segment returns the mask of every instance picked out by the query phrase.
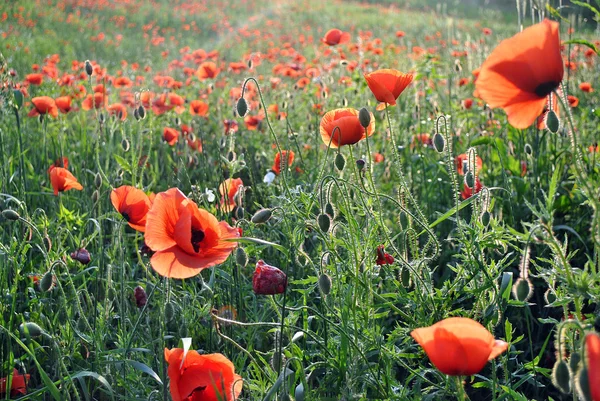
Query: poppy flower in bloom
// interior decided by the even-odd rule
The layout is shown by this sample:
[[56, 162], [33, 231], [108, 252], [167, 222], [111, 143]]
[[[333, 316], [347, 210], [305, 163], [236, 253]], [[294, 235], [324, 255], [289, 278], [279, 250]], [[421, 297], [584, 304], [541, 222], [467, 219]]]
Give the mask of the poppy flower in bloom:
[[208, 104], [200, 100], [194, 100], [190, 102], [190, 113], [193, 115], [202, 116], [206, 116], [208, 113], [208, 108], [209, 108]]
[[483, 369], [484, 365], [490, 360], [495, 358], [508, 349], [508, 343], [500, 340], [495, 340], [491, 333], [479, 323], [469, 318], [453, 317], [441, 321], [429, 327], [415, 329], [410, 334], [423, 348], [434, 366], [444, 374], [452, 376], [468, 376], [476, 374]]
[[576, 96], [570, 95], [567, 96], [567, 97], [570, 107], [575, 108], [579, 105], [579, 100]]
[[380, 266], [383, 265], [393, 264], [394, 262], [394, 258], [389, 254], [385, 252], [384, 245], [379, 245], [377, 248], [377, 253], [376, 264]]
[[82, 190], [83, 186], [79, 183], [72, 173], [65, 168], [60, 167], [56, 167], [52, 165], [49, 170], [51, 184], [54, 190], [54, 195], [58, 195], [58, 192], [62, 192], [71, 189]]
[[128, 223], [131, 228], [141, 232], [145, 232], [146, 218], [148, 212], [152, 205], [150, 199], [145, 192], [134, 187], [125, 185], [113, 190], [110, 195], [111, 201], [114, 207], [123, 217]]
[[290, 167], [293, 163], [295, 157], [295, 153], [293, 151], [283, 150], [281, 152], [277, 152], [274, 159], [274, 163], [271, 169], [277, 176], [281, 173], [282, 163], [282, 155], [284, 162], [287, 155], [287, 164], [285, 164], [285, 167]]
[[585, 339], [588, 373], [588, 379], [590, 386], [590, 393], [593, 401], [600, 401], [600, 336], [596, 333], [590, 333], [586, 335]]
[[40, 97], [36, 97], [31, 100], [34, 107], [28, 114], [29, 117], [48, 114], [55, 118], [58, 116], [59, 111], [57, 106], [55, 100], [50, 97], [46, 96], [42, 96]]
[[234, 179], [231, 178], [227, 179], [219, 185], [219, 190], [221, 202], [220, 205], [220, 210], [224, 212], [231, 212], [236, 206], [235, 197], [243, 183], [242, 178], [236, 178]]
[[147, 215], [146, 220], [145, 243], [155, 252], [151, 259], [151, 264], [154, 270], [162, 276], [182, 279], [192, 277], [200, 273], [204, 269], [224, 262], [236, 247], [238, 243], [226, 240], [238, 238], [241, 234], [240, 229], [230, 227], [228, 223], [224, 221], [219, 222], [214, 215], [205, 210], [199, 208], [193, 201], [189, 199], [176, 187], [164, 192], [157, 194]]
[[71, 100], [72, 102], [72, 100], [70, 96], [63, 96], [55, 99], [55, 103], [58, 109], [61, 113], [66, 114], [72, 110]]
[[540, 23], [532, 26], [512, 37], [501, 42], [483, 64], [476, 82], [476, 88], [480, 97], [493, 108], [503, 108], [508, 116], [508, 122], [516, 128], [524, 129], [530, 126], [542, 112], [547, 103], [548, 96], [559, 87], [564, 75], [564, 68], [560, 50], [559, 23], [549, 20], [545, 20]]
[[579, 86], [580, 90], [584, 91], [582, 92], [590, 93], [594, 91], [593, 88], [589, 82], [582, 82]]
[[175, 145], [178, 139], [179, 135], [179, 131], [173, 128], [165, 127], [163, 131], [163, 139], [171, 146]]
[[366, 130], [360, 123], [358, 117], [360, 111], [350, 108], [342, 108], [327, 112], [323, 117], [320, 124], [320, 131], [323, 142], [328, 146], [335, 148], [344, 145], [354, 144], [367, 137], [373, 134], [375, 127], [375, 119], [372, 113], [370, 113], [370, 122]]
[[272, 295], [284, 293], [287, 286], [287, 277], [285, 273], [278, 268], [267, 264], [263, 260], [259, 260], [256, 265], [256, 268], [253, 275], [253, 289], [256, 295]]
[[108, 111], [110, 115], [114, 115], [119, 119], [122, 121], [125, 121], [127, 117], [127, 110], [125, 106], [123, 104], [119, 103], [115, 103], [108, 106], [107, 107], [107, 111]]
[[222, 354], [208, 354], [200, 355], [196, 350], [189, 350], [186, 354], [182, 348], [175, 348], [170, 350], [165, 348], [164, 357], [168, 364], [168, 372], [170, 384], [170, 390], [173, 401], [235, 401], [242, 390], [243, 384], [241, 376], [235, 374], [234, 364]]
[[350, 34], [347, 32], [343, 32], [338, 29], [330, 29], [324, 36], [322, 39], [322, 42], [330, 46], [334, 46], [336, 45], [345, 43], [350, 41]]
[[[11, 397], [19, 395], [23, 395], [27, 394], [26, 387], [27, 389], [26, 382], [29, 382], [30, 378], [30, 374], [23, 375], [19, 373], [17, 369], [13, 369], [12, 381], [11, 384], [10, 393]], [[7, 386], [8, 378], [0, 378], [0, 395], [6, 394], [7, 390]]]
[[379, 102], [383, 102], [392, 105], [396, 105], [396, 100], [400, 95], [413, 80], [413, 75], [409, 73], [405, 74], [397, 70], [389, 69], [381, 69], [364, 75], [368, 85], [374, 95]]
[[196, 75], [198, 79], [202, 81], [208, 79], [216, 78], [220, 71], [217, 67], [215, 63], [207, 61], [201, 64], [197, 70]]
[[33, 73], [25, 76], [25, 82], [29, 83], [31, 85], [41, 85], [43, 81], [43, 75], [40, 73]]

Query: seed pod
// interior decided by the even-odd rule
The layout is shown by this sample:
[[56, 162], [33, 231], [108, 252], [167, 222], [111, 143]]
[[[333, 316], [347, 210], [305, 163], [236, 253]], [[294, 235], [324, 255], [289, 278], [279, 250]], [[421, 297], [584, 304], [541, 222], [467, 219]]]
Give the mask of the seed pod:
[[557, 133], [559, 129], [560, 125], [560, 121], [557, 115], [553, 110], [549, 110], [546, 114], [546, 126], [550, 132], [555, 133]]
[[264, 208], [259, 210], [252, 216], [251, 221], [252, 223], [257, 224], [262, 224], [267, 222], [272, 216], [272, 209]]
[[245, 117], [248, 111], [248, 104], [244, 97], [240, 97], [237, 102], [236, 106], [236, 110], [239, 116], [241, 117]]
[[318, 281], [318, 285], [320, 290], [324, 295], [328, 295], [330, 293], [332, 285], [332, 281], [330, 277], [326, 274], [322, 274], [319, 278]]
[[444, 151], [445, 147], [445, 141], [444, 137], [440, 134], [436, 133], [433, 138], [433, 145], [437, 152], [441, 153]]
[[473, 188], [475, 185], [475, 175], [470, 171], [468, 171], [465, 175], [464, 182], [469, 188]]
[[22, 92], [19, 90], [17, 89], [13, 90], [13, 91], [15, 103], [16, 108], [19, 109], [22, 107], [24, 97]]
[[54, 285], [54, 276], [52, 272], [53, 271], [48, 271], [43, 275], [41, 280], [40, 281], [40, 289], [44, 292], [46, 292], [51, 291]]
[[367, 128], [370, 124], [371, 120], [371, 115], [369, 111], [364, 107], [359, 110], [359, 121], [361, 125], [363, 128]]
[[243, 247], [238, 247], [236, 251], [236, 257], [235, 255], [236, 263], [242, 268], [246, 267], [246, 266], [248, 262], [248, 256], [246, 252]]
[[170, 302], [168, 302], [165, 306], [165, 318], [166, 322], [170, 322], [173, 318], [175, 313], [175, 307], [174, 303]]
[[5, 209], [7, 210], [3, 210], [2, 213], [3, 218], [4, 218], [8, 220], [15, 221], [20, 219], [20, 215], [15, 211], [11, 209]]
[[124, 138], [121, 142], [122, 149], [126, 152], [128, 152], [130, 148], [130, 142], [126, 139]]
[[569, 367], [572, 373], [575, 374], [578, 372], [581, 359], [581, 355], [577, 352], [573, 352], [570, 357], [569, 362]]
[[517, 300], [522, 302], [526, 302], [532, 297], [533, 293], [533, 286], [528, 278], [524, 279], [520, 277], [516, 282], [513, 287], [513, 294]]
[[555, 363], [552, 372], [552, 381], [555, 387], [560, 390], [564, 394], [569, 394], [571, 391], [571, 373], [568, 364], [564, 360], [560, 360]]
[[577, 392], [579, 396], [582, 401], [592, 401], [591, 390], [589, 380], [589, 376], [587, 367], [583, 366], [580, 370], [576, 378], [576, 386]]
[[345, 166], [345, 162], [346, 162], [344, 157], [341, 153], [337, 153], [337, 154], [334, 161], [335, 166], [339, 171], [343, 171]]
[[318, 216], [317, 221], [319, 228], [326, 234], [329, 230], [331, 225], [331, 221], [330, 217], [326, 214], [323, 213]]
[[19, 330], [22, 336], [38, 337], [42, 335], [44, 332], [42, 328], [40, 326], [33, 322], [24, 322], [26, 323], [23, 323], [19, 326]]
[[93, 68], [90, 61], [88, 60], [86, 60], [85, 63], [85, 70], [88, 76], [91, 76], [93, 73]]

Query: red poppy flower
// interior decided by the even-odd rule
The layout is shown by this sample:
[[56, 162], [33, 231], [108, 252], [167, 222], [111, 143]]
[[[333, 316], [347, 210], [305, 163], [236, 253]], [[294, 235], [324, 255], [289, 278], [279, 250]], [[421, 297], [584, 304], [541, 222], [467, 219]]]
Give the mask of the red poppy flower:
[[514, 36], [501, 42], [483, 64], [476, 82], [476, 88], [480, 97], [493, 108], [502, 107], [507, 114], [509, 123], [517, 128], [523, 129], [529, 127], [542, 112], [547, 100], [548, 95], [558, 88], [563, 78], [564, 70], [560, 49], [559, 23], [548, 20], [544, 21], [526, 29]]
[[119, 103], [114, 103], [116, 104], [112, 104], [107, 107], [107, 112], [108, 110], [109, 114], [117, 116], [121, 121], [125, 121], [127, 116], [127, 110], [125, 106], [123, 104]]
[[72, 110], [71, 100], [72, 102], [72, 100], [70, 96], [63, 96], [55, 99], [55, 103], [58, 109], [61, 113], [66, 114]]
[[216, 78], [220, 71], [214, 62], [207, 61], [201, 64], [196, 72], [198, 79], [202, 81], [208, 79]]
[[224, 212], [230, 212], [236, 207], [235, 196], [240, 188], [240, 186], [243, 186], [243, 182], [241, 178], [236, 178], [234, 179], [230, 178], [227, 179], [219, 185], [220, 200], [220, 210]]
[[368, 85], [375, 97], [380, 102], [384, 102], [392, 105], [396, 105], [396, 100], [400, 95], [413, 80], [413, 74], [405, 74], [397, 70], [389, 69], [381, 69], [364, 75]]
[[471, 109], [471, 108], [473, 104], [473, 100], [471, 98], [467, 98], [462, 101], [462, 105], [466, 110]]
[[55, 118], [58, 116], [59, 111], [57, 106], [55, 100], [50, 97], [46, 96], [39, 97], [32, 98], [32, 102], [34, 107], [28, 114], [29, 117], [33, 117], [35, 116], [48, 114]]
[[83, 110], [97, 109], [101, 108], [107, 104], [107, 98], [105, 94], [101, 92], [94, 92], [94, 95], [88, 95], [83, 101], [81, 106]]
[[244, 122], [248, 130], [257, 130], [260, 125], [262, 121], [262, 117], [260, 116], [253, 116], [247, 115], [249, 116], [244, 117]]
[[174, 146], [178, 139], [179, 135], [179, 131], [173, 128], [165, 127], [163, 131], [163, 138], [170, 146]]
[[363, 128], [358, 119], [359, 111], [351, 108], [342, 108], [327, 112], [323, 117], [320, 124], [320, 131], [323, 142], [328, 146], [331, 144], [332, 149], [344, 145], [354, 144], [374, 133], [375, 125], [375, 119], [372, 113], [370, 113], [370, 122], [367, 128]]
[[[27, 393], [26, 388], [27, 388], [26, 384], [30, 379], [30, 374], [23, 375], [19, 373], [17, 369], [13, 369], [12, 381], [11, 384], [10, 393], [11, 397], [19, 395], [24, 395]], [[0, 378], [0, 395], [6, 394], [7, 390], [7, 378]]]
[[43, 81], [43, 74], [39, 73], [33, 73], [25, 76], [25, 82], [29, 83], [31, 85], [41, 85]]
[[234, 120], [224, 120], [223, 122], [225, 131], [225, 135], [229, 135], [238, 131], [239, 127], [237, 122]]
[[386, 253], [384, 249], [384, 245], [379, 245], [377, 248], [377, 253], [376, 264], [381, 266], [382, 265], [394, 264], [394, 259], [390, 254]]
[[469, 198], [474, 194], [479, 193], [483, 187], [483, 186], [478, 176], [475, 179], [475, 183], [474, 188], [469, 187], [465, 182], [463, 185], [463, 189], [461, 192], [461, 198], [465, 200]]
[[267, 264], [263, 260], [259, 260], [256, 265], [256, 268], [253, 275], [253, 291], [259, 295], [272, 295], [284, 293], [287, 286], [287, 277], [285, 273], [278, 268]]
[[190, 113], [193, 115], [201, 116], [205, 116], [208, 114], [208, 110], [209, 108], [208, 104], [200, 100], [194, 100], [190, 102]]
[[594, 91], [593, 88], [589, 82], [582, 82], [579, 86], [580, 90], [584, 91], [582, 92], [590, 93]]
[[168, 372], [170, 383], [170, 390], [173, 401], [235, 401], [241, 392], [243, 386], [242, 377], [236, 374], [233, 363], [221, 354], [208, 354], [200, 355], [196, 350], [189, 350], [184, 356], [184, 349], [176, 348], [170, 350], [165, 348], [164, 357], [168, 364]]
[[[463, 153], [463, 154], [456, 156], [455, 161], [458, 175], [464, 175], [464, 173], [463, 166], [465, 162], [468, 162], [468, 155]], [[476, 171], [479, 172], [482, 170], [483, 162], [481, 158], [482, 157], [477, 156], [476, 159]]]
[[473, 375], [479, 372], [489, 360], [496, 358], [508, 348], [508, 344], [500, 340], [495, 340], [491, 333], [479, 323], [469, 318], [457, 317], [448, 318], [428, 327], [415, 329], [410, 335], [423, 347], [434, 366], [443, 373], [452, 376]]
[[571, 95], [568, 95], [567, 97], [570, 107], [575, 108], [577, 107], [579, 103], [579, 99], [575, 96]]
[[274, 159], [274, 163], [271, 169], [277, 176], [281, 173], [282, 161], [282, 157], [283, 155], [283, 160], [285, 160], [287, 155], [287, 163], [285, 167], [290, 167], [293, 163], [295, 157], [295, 153], [293, 151], [283, 150], [281, 152], [277, 152]]
[[600, 336], [596, 333], [588, 333], [585, 338], [586, 352], [588, 372], [588, 376], [591, 396], [593, 401], [600, 401]]
[[157, 194], [147, 215], [146, 220], [145, 242], [155, 253], [151, 259], [151, 264], [154, 270], [162, 276], [182, 279], [192, 277], [200, 273], [204, 269], [223, 263], [237, 246], [235, 242], [226, 240], [240, 237], [240, 229], [231, 227], [224, 221], [219, 222], [214, 215], [205, 210], [200, 209], [177, 188], [172, 188], [165, 192]]
[[336, 45], [345, 43], [350, 41], [350, 34], [347, 32], [343, 32], [338, 29], [330, 29], [325, 35], [322, 39], [322, 42], [330, 46], [334, 46]]
[[125, 88], [132, 87], [133, 85], [133, 83], [129, 78], [125, 77], [118, 77], [113, 81], [113, 85], [118, 88]]
[[146, 218], [148, 212], [152, 205], [152, 203], [144, 191], [141, 190], [134, 187], [125, 185], [113, 190], [110, 195], [111, 201], [114, 207], [123, 217], [128, 223], [131, 228], [141, 232], [145, 232]]
[[54, 190], [54, 195], [58, 195], [58, 192], [61, 192], [72, 189], [81, 190], [83, 189], [82, 185], [76, 179], [71, 172], [70, 172], [65, 168], [60, 167], [56, 167], [52, 165], [49, 170], [51, 184]]

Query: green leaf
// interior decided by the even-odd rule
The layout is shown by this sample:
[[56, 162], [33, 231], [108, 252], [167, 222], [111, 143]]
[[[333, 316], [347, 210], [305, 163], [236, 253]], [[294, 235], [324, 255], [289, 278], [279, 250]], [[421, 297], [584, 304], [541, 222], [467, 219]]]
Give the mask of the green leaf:
[[278, 244], [267, 241], [261, 239], [248, 237], [242, 237], [238, 238], [226, 239], [224, 241], [234, 242], [251, 243], [267, 246], [271, 246], [288, 256], [288, 250], [284, 247]]
[[140, 362], [132, 360], [126, 360], [126, 362], [134, 368], [141, 371], [142, 372], [147, 374], [153, 378], [156, 382], [162, 385], [164, 384], [156, 372], [146, 365]]
[[91, 377], [95, 379], [101, 384], [108, 390], [112, 400], [113, 398], [114, 400], [114, 391], [111, 386], [106, 379], [102, 376], [95, 372], [89, 371], [81, 371], [70, 377], [73, 380], [85, 377]]
[[281, 373], [277, 380], [269, 390], [263, 399], [263, 401], [270, 401], [276, 395], [279, 388], [283, 383], [284, 380], [290, 375], [294, 373], [295, 372], [288, 368], [285, 368], [285, 371]]
[[116, 155], [113, 155], [115, 159], [121, 168], [131, 174], [132, 170], [129, 162], [127, 162], [127, 160], [120, 156], [115, 154]]

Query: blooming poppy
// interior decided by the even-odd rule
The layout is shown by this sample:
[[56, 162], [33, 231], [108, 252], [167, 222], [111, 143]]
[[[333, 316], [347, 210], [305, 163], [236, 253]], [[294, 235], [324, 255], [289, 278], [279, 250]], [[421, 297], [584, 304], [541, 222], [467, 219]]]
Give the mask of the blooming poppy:
[[382, 265], [386, 265], [393, 264], [394, 262], [394, 257], [389, 254], [385, 252], [384, 245], [379, 245], [377, 248], [377, 253], [376, 264], [380, 266]]
[[588, 376], [590, 387], [590, 393], [593, 401], [600, 401], [600, 336], [596, 333], [588, 333], [585, 338], [586, 352], [587, 360]]
[[170, 390], [173, 401], [235, 401], [242, 390], [243, 384], [241, 376], [235, 374], [234, 364], [222, 354], [200, 354], [194, 350], [190, 350], [186, 353], [182, 348], [175, 348], [170, 350], [165, 348], [164, 357], [168, 364], [168, 372], [170, 383]]
[[271, 169], [277, 176], [281, 173], [282, 165], [282, 155], [284, 162], [287, 155], [287, 164], [285, 164], [286, 169], [292, 165], [295, 157], [295, 153], [293, 151], [283, 150], [281, 152], [277, 152], [274, 159], [274, 163]]
[[360, 123], [358, 117], [360, 111], [350, 108], [342, 108], [327, 112], [323, 117], [320, 124], [320, 131], [322, 139], [325, 144], [334, 148], [344, 145], [354, 144], [367, 137], [373, 134], [375, 127], [375, 119], [372, 113], [370, 113], [370, 122], [366, 130]]
[[575, 108], [579, 105], [579, 100], [576, 96], [570, 95], [567, 96], [567, 97], [570, 107]]
[[559, 24], [549, 20], [545, 20], [526, 29], [512, 37], [501, 42], [483, 64], [475, 84], [480, 97], [493, 108], [502, 107], [507, 114], [509, 123], [517, 128], [523, 129], [529, 127], [542, 112], [547, 102], [547, 97], [560, 86], [564, 73], [564, 68], [560, 51]]
[[249, 116], [244, 117], [244, 122], [248, 130], [257, 130], [259, 127], [261, 123], [263, 118], [260, 116], [253, 116], [247, 115]]
[[179, 131], [173, 128], [165, 127], [163, 131], [163, 139], [171, 146], [175, 145], [178, 139], [179, 135]]
[[189, 199], [176, 187], [156, 195], [146, 218], [145, 241], [149, 248], [155, 252], [151, 259], [151, 264], [154, 270], [162, 276], [182, 279], [192, 277], [200, 273], [204, 269], [223, 263], [237, 246], [235, 242], [226, 240], [240, 237], [240, 229], [230, 227], [228, 223], [224, 221], [219, 222], [214, 215], [203, 209], [199, 209], [195, 202]]
[[79, 183], [72, 173], [65, 168], [60, 167], [56, 167], [52, 165], [49, 170], [51, 184], [54, 190], [54, 195], [58, 195], [58, 192], [62, 192], [71, 189], [82, 190], [83, 186]]
[[50, 97], [46, 96], [42, 96], [40, 97], [36, 97], [31, 100], [34, 107], [28, 114], [29, 117], [48, 114], [55, 118], [58, 116], [59, 111], [57, 106], [55, 100]]
[[589, 82], [582, 82], [579, 86], [580, 90], [584, 91], [582, 92], [590, 93], [594, 91], [593, 88]]
[[256, 265], [256, 268], [253, 275], [253, 291], [259, 295], [272, 295], [284, 293], [287, 286], [287, 275], [277, 267], [269, 265], [262, 260], [259, 260]]
[[429, 327], [414, 329], [410, 335], [422, 346], [434, 366], [443, 373], [452, 376], [464, 375], [469, 376], [478, 373], [488, 361], [495, 358], [508, 349], [508, 343], [500, 340], [495, 340], [491, 333], [479, 323], [469, 318], [457, 317], [451, 317], [443, 320]]
[[208, 104], [200, 100], [194, 100], [190, 102], [190, 113], [193, 115], [202, 116], [206, 116], [208, 113], [208, 108], [209, 108]]
[[350, 41], [350, 34], [347, 32], [343, 32], [338, 29], [330, 29], [324, 36], [322, 39], [322, 42], [330, 46], [334, 46], [336, 45], [345, 43]]
[[152, 204], [149, 198], [144, 191], [131, 186], [124, 185], [113, 190], [110, 195], [111, 201], [114, 207], [123, 217], [128, 223], [130, 227], [138, 231], [143, 232], [145, 231], [146, 219], [147, 214]]
[[409, 73], [405, 74], [397, 70], [389, 69], [381, 69], [364, 75], [368, 85], [374, 95], [379, 102], [384, 102], [392, 105], [396, 105], [396, 100], [400, 95], [413, 80], [413, 75]]
[[107, 107], [107, 111], [108, 111], [110, 115], [115, 115], [119, 119], [122, 121], [125, 121], [127, 117], [127, 110], [125, 106], [123, 104], [119, 103], [115, 103], [108, 106]]
[[106, 96], [103, 92], [96, 92], [87, 96], [83, 101], [81, 106], [83, 110], [89, 110], [102, 108], [104, 106], [109, 102]]
[[[27, 393], [26, 388], [27, 388], [26, 384], [30, 379], [30, 374], [23, 375], [19, 373], [17, 369], [13, 369], [12, 382], [11, 381], [10, 396], [24, 395]], [[0, 395], [6, 394], [7, 390], [7, 378], [0, 378]]]
[[208, 79], [214, 78], [218, 75], [220, 71], [214, 62], [207, 61], [202, 63], [196, 71], [196, 75], [198, 79], [202, 81]]
[[226, 212], [230, 212], [236, 207], [235, 197], [239, 190], [240, 186], [243, 186], [243, 182], [241, 178], [229, 178], [222, 182], [219, 186], [219, 190], [221, 201], [220, 206], [220, 210]]
[[70, 96], [63, 96], [55, 99], [55, 103], [58, 109], [61, 113], [66, 114], [72, 110], [71, 100], [72, 102], [72, 100]]
[[25, 75], [25, 82], [29, 83], [31, 85], [41, 85], [43, 81], [43, 75], [40, 73], [34, 73], [30, 74]]

